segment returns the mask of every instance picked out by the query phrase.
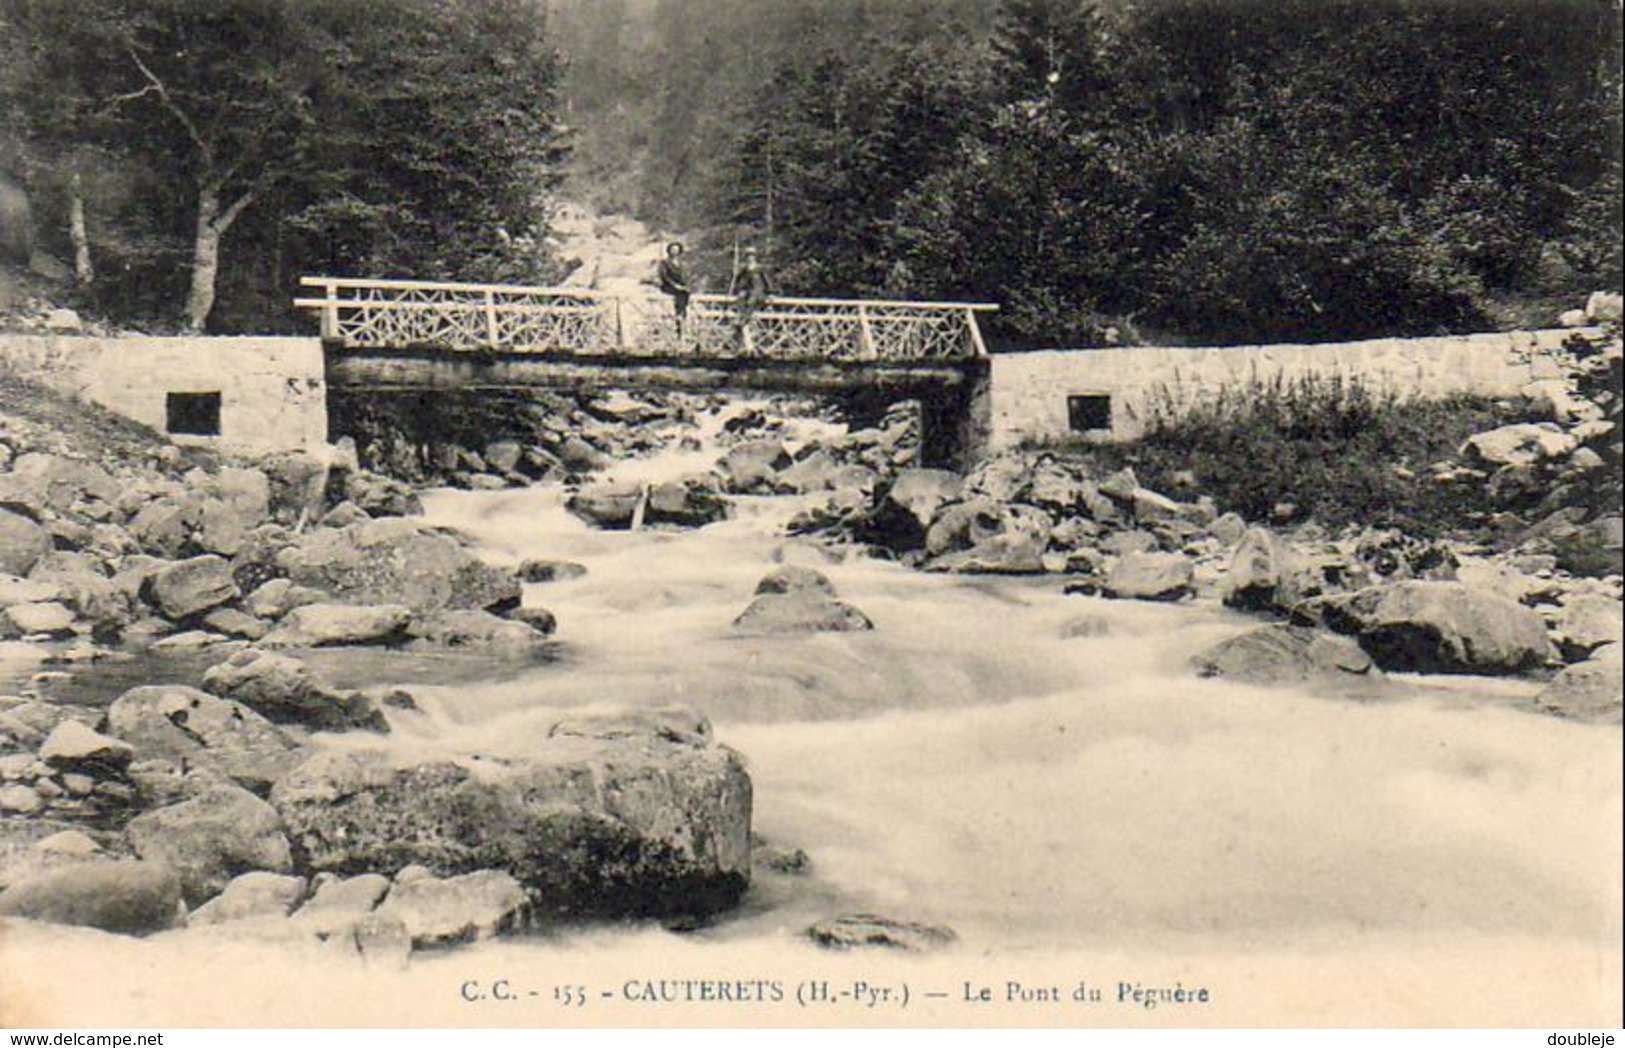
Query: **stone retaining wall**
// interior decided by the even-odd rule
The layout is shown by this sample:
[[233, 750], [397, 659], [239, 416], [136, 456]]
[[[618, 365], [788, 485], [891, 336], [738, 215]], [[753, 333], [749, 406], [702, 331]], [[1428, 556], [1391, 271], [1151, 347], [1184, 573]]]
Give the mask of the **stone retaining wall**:
[[1405, 394], [1432, 398], [1461, 392], [1503, 397], [1524, 394], [1562, 399], [1564, 381], [1552, 355], [1576, 329], [1408, 339], [1384, 339], [1349, 343], [1188, 348], [1146, 347], [995, 354], [991, 359], [992, 447], [996, 452], [1028, 440], [1054, 440], [1074, 435], [1069, 398], [1095, 398], [1075, 405], [1081, 415], [1094, 411], [1109, 416], [1110, 425], [1087, 431], [1089, 436], [1104, 440], [1130, 440], [1142, 433], [1154, 404], [1189, 405], [1213, 396], [1222, 389], [1276, 377], [1337, 376]]
[[226, 452], [253, 454], [315, 447], [326, 443], [328, 430], [323, 357], [320, 339], [271, 337], [142, 337], [102, 338], [62, 335], [0, 335], [0, 366], [67, 394], [89, 400], [169, 435], [176, 443], [214, 447]]

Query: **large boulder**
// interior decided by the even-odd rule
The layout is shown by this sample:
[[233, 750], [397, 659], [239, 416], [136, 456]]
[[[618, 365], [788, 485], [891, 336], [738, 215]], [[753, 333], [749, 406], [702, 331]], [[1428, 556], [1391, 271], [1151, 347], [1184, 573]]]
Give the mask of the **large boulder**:
[[1536, 697], [1537, 706], [1563, 717], [1597, 723], [1620, 723], [1625, 674], [1621, 644], [1612, 644], [1600, 650], [1589, 659], [1566, 667]]
[[275, 809], [255, 795], [210, 773], [194, 774], [188, 799], [138, 815], [125, 827], [126, 838], [139, 857], [168, 865], [180, 879], [183, 896], [192, 907], [220, 893], [238, 874], [258, 870], [284, 875], [293, 871], [292, 854]]
[[0, 506], [0, 572], [25, 577], [52, 548], [52, 540], [49, 531], [29, 516]]
[[414, 520], [391, 518], [357, 523], [341, 529], [320, 529], [301, 537], [301, 541], [277, 555], [277, 565], [294, 583], [326, 592], [341, 601], [358, 604], [402, 604], [419, 611], [440, 608], [482, 608], [494, 610], [519, 604], [522, 589], [511, 573], [483, 563], [457, 537]]
[[[987, 496], [976, 496], [962, 502], [945, 505], [937, 514], [926, 535], [925, 552], [934, 559], [949, 554], [979, 550], [988, 562], [1017, 565], [1033, 559], [1031, 554], [1041, 555], [1048, 545], [1052, 521], [1044, 511], [1026, 505], [1008, 505]], [[1014, 570], [1031, 570], [1017, 566]]]
[[1192, 561], [1182, 554], [1142, 552], [1124, 555], [1112, 566], [1102, 587], [1102, 594], [1111, 598], [1156, 601], [1178, 601], [1193, 593], [1194, 569]]
[[1558, 641], [1565, 657], [1572, 661], [1580, 661], [1604, 646], [1625, 643], [1625, 607], [1620, 600], [1604, 596], [1589, 595], [1572, 598], [1564, 603], [1555, 623]]
[[125, 934], [145, 934], [175, 926], [182, 912], [180, 883], [174, 872], [162, 863], [142, 861], [93, 861], [53, 868], [15, 882], [0, 893], [0, 917], [14, 917], [59, 924], [76, 925]]
[[159, 569], [149, 577], [148, 592], [152, 601], [167, 618], [179, 621], [227, 603], [237, 598], [240, 592], [233, 577], [229, 563], [220, 556], [204, 555], [178, 562]]
[[963, 482], [958, 475], [947, 470], [910, 468], [900, 471], [890, 486], [869, 512], [857, 538], [896, 551], [917, 549], [923, 546], [932, 522], [945, 505], [956, 501], [962, 496]]
[[403, 640], [405, 630], [412, 617], [412, 609], [400, 604], [369, 605], [314, 603], [294, 608], [283, 617], [277, 628], [264, 636], [260, 643], [266, 647], [307, 647], [388, 644]]
[[[676, 734], [620, 717], [574, 718], [569, 729], [536, 740], [523, 760], [451, 759], [407, 765], [376, 749], [320, 752], [280, 781], [271, 795], [290, 836], [313, 869], [339, 872], [394, 871], [419, 863], [442, 877], [488, 869], [506, 871], [522, 883], [532, 903], [547, 913], [580, 915], [690, 915], [714, 912], [736, 904], [748, 881], [751, 783], [736, 753], [709, 740], [709, 732]], [[705, 723], [689, 712], [682, 720]]]
[[1480, 674], [1513, 674], [1536, 668], [1555, 657], [1540, 615], [1499, 594], [1447, 581], [1408, 580], [1384, 588], [1360, 623], [1360, 643], [1384, 670]]
[[107, 708], [108, 733], [131, 744], [141, 759], [164, 759], [188, 768], [213, 770], [256, 792], [264, 792], [302, 757], [293, 741], [263, 717], [239, 703], [179, 685], [143, 686], [125, 692]]
[[1352, 638], [1328, 632], [1292, 626], [1272, 625], [1257, 628], [1222, 642], [1192, 657], [1192, 665], [1200, 676], [1267, 684], [1296, 682], [1319, 677], [1368, 676], [1376, 674], [1371, 658]]
[[211, 693], [243, 703], [273, 722], [298, 724], [321, 730], [363, 729], [387, 733], [388, 725], [376, 703], [361, 692], [337, 690], [302, 662], [289, 656], [252, 648], [237, 652], [205, 673], [201, 684]]

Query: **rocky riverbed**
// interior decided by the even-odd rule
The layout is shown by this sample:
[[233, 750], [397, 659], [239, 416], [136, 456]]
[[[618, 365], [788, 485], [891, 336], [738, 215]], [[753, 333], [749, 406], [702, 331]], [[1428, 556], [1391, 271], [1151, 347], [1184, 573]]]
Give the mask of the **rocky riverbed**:
[[[749, 956], [874, 947], [944, 956], [1053, 956], [1130, 942], [1147, 956], [1336, 955], [1354, 935], [1374, 957], [1423, 948], [1481, 954], [1514, 942], [1618, 972], [1620, 605], [1618, 517], [1571, 521], [1498, 548], [1241, 520], [1201, 497], [1171, 496], [1052, 452], [1012, 452], [963, 475], [914, 468], [914, 416], [906, 404], [857, 424], [810, 403], [613, 397], [556, 405], [554, 427], [430, 457], [460, 489], [422, 490], [361, 468], [370, 446], [254, 463], [222, 462], [144, 438], [8, 415], [0, 487], [0, 651], [10, 691], [0, 702], [0, 962], [110, 950], [183, 970], [246, 950], [274, 950], [310, 971], [433, 972], [448, 946], [522, 965], [583, 948], [618, 959], [725, 943]], [[1459, 463], [1485, 483], [1511, 466], [1553, 479], [1592, 471], [1573, 423], [1475, 437]], [[125, 1015], [155, 987], [137, 978], [108, 988], [107, 1014]], [[49, 964], [27, 985], [49, 998]], [[574, 438], [598, 454], [565, 459]]]

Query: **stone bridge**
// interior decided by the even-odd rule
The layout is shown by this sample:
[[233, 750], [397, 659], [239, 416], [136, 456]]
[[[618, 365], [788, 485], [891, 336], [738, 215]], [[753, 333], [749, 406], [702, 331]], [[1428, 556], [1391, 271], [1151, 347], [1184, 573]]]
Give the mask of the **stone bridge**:
[[921, 405], [922, 460], [929, 465], [968, 466], [984, 454], [989, 432], [988, 356], [976, 315], [997, 308], [989, 304], [770, 297], [748, 306], [732, 296], [695, 295], [681, 333], [667, 299], [633, 298], [574, 288], [305, 277], [301, 283], [315, 292], [295, 301], [320, 317], [327, 386], [337, 390], [632, 389], [779, 391], [813, 393], [864, 406], [915, 398]]

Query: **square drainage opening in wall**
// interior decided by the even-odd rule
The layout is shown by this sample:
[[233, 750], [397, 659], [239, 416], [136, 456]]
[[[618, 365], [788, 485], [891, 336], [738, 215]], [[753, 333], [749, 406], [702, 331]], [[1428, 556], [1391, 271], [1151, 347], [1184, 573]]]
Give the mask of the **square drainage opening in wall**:
[[217, 391], [200, 392], [168, 392], [166, 398], [166, 432], [173, 435], [219, 436], [221, 431], [221, 393]]
[[1112, 398], [1110, 394], [1091, 393], [1068, 395], [1067, 402], [1069, 429], [1075, 433], [1088, 433], [1112, 430]]

